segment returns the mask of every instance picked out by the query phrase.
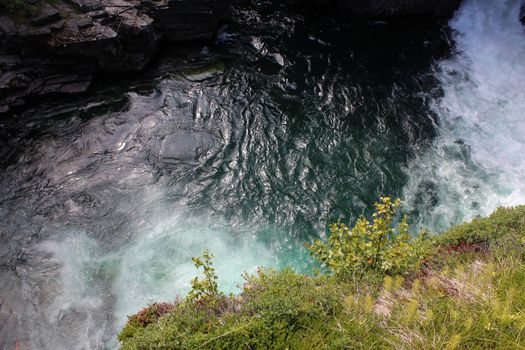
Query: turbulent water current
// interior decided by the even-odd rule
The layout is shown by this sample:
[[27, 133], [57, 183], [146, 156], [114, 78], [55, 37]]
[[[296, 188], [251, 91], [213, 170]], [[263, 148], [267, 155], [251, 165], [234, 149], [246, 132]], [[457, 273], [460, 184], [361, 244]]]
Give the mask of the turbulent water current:
[[187, 291], [195, 271], [190, 259], [208, 248], [214, 253], [222, 290], [234, 291], [243, 271], [253, 272], [258, 266], [290, 267], [307, 272], [311, 263], [302, 243], [325, 234], [327, 224], [339, 218], [351, 224], [360, 214], [368, 214], [379, 195], [401, 196], [414, 228], [425, 226], [437, 233], [456, 223], [489, 213], [498, 206], [525, 203], [525, 31], [518, 19], [520, 1], [465, 0], [453, 19], [441, 25], [416, 24], [407, 26], [379, 22], [355, 23], [347, 18], [299, 13], [264, 2], [236, 7], [235, 23], [221, 29], [215, 44], [166, 52], [144, 73], [97, 83], [90, 96], [59, 102], [45, 101], [16, 117], [0, 120], [0, 349], [112, 349], [119, 346], [115, 336], [129, 314], [154, 301], [173, 300]]

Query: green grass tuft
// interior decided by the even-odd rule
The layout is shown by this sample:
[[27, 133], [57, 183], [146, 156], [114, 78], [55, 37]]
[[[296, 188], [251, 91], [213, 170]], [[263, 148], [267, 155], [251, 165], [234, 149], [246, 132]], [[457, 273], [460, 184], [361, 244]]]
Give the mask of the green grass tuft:
[[256, 274], [243, 276], [246, 280], [241, 294], [228, 296], [216, 293], [217, 302], [209, 300], [197, 303], [190, 300], [183, 300], [175, 304], [155, 304], [131, 317], [119, 337], [123, 349], [415, 349], [525, 349], [525, 206], [511, 208], [501, 208], [489, 217], [455, 227], [436, 238], [423, 263], [404, 275], [388, 275], [380, 270], [370, 270], [353, 278], [339, 278], [337, 274], [309, 276], [296, 273], [288, 268], [283, 270], [261, 269]]

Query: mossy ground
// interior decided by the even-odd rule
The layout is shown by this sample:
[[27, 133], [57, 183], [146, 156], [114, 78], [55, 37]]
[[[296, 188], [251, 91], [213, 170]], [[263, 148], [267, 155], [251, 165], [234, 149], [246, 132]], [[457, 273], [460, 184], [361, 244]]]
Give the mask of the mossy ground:
[[192, 304], [184, 301], [171, 305], [157, 304], [132, 317], [119, 335], [123, 349], [525, 349], [525, 209], [525, 205], [514, 208], [501, 208], [489, 217], [455, 227], [436, 238], [432, 251], [424, 261], [422, 268], [403, 276], [385, 276], [372, 273], [343, 280], [324, 275], [310, 276], [298, 274], [288, 269], [280, 271], [262, 270], [255, 275], [247, 276], [242, 292], [236, 296], [224, 297], [218, 305]]

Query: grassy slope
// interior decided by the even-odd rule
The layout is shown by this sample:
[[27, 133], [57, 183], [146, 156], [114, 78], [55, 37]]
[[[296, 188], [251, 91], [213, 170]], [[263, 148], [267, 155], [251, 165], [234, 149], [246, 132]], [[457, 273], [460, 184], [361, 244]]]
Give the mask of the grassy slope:
[[525, 349], [525, 205], [515, 208], [499, 209], [488, 218], [475, 220], [471, 223], [457, 226], [437, 238], [434, 249], [421, 270], [404, 277], [385, 277], [368, 275], [360, 279], [341, 281], [329, 276], [308, 277], [288, 270], [276, 271], [264, 270], [254, 276], [248, 276], [241, 295], [224, 298], [219, 307], [212, 308], [206, 305], [193, 305], [183, 302], [176, 305], [166, 304], [155, 304], [132, 317], [121, 333], [122, 349]]

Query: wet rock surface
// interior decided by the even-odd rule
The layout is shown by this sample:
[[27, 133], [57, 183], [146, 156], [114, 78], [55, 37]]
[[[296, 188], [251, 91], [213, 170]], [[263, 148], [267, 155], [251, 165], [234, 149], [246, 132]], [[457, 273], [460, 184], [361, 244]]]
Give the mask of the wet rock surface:
[[36, 25], [43, 25], [54, 22], [62, 18], [57, 9], [45, 2], [39, 2], [36, 9], [31, 17], [31, 21]]
[[219, 22], [226, 14], [224, 5], [218, 7], [216, 0], [59, 0], [55, 1], [37, 0], [33, 4], [14, 13], [0, 13], [0, 113], [7, 113], [14, 108], [25, 105], [27, 101], [47, 96], [80, 94], [88, 90], [93, 77], [102, 72], [117, 72], [140, 71], [154, 57], [162, 40], [174, 43], [213, 39]]
[[[221, 24], [229, 18], [230, 0], [31, 0], [29, 6], [10, 13], [0, 11], [0, 116], [41, 97], [81, 94], [88, 89], [93, 78], [104, 72], [134, 72], [142, 70], [158, 52], [162, 41], [170, 48], [184, 42], [213, 40]], [[460, 0], [305, 0], [288, 0], [286, 4], [307, 5], [341, 14], [375, 18], [390, 18], [408, 16], [450, 16], [459, 4]]]

